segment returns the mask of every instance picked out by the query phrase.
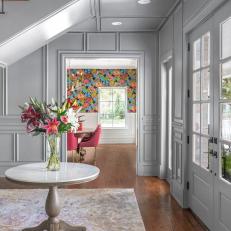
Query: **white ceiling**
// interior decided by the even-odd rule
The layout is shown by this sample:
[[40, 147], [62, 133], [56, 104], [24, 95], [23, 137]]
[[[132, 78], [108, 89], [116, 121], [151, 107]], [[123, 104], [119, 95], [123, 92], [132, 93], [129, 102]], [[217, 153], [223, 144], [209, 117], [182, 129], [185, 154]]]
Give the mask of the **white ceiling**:
[[[162, 23], [166, 20], [168, 16], [171, 11], [177, 4], [181, 0], [151, 0], [151, 4], [146, 4], [144, 5], [138, 4], [137, 0], [94, 0], [93, 9], [94, 7], [96, 17], [89, 20], [79, 25], [72, 28], [71, 31], [134, 31], [157, 31]], [[113, 26], [112, 23], [116, 21], [122, 22], [122, 25], [118, 26]]]

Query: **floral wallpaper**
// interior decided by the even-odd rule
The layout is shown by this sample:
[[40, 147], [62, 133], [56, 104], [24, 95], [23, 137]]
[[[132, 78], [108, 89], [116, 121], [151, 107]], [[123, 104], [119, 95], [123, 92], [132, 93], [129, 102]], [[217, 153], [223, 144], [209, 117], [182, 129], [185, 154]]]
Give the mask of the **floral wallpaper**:
[[67, 80], [67, 97], [70, 99], [77, 99], [78, 105], [82, 106], [82, 113], [89, 112], [98, 112], [98, 87], [123, 87], [127, 86], [127, 95], [128, 99], [127, 104], [127, 109], [129, 113], [136, 113], [136, 69], [68, 69], [67, 72], [68, 73]]

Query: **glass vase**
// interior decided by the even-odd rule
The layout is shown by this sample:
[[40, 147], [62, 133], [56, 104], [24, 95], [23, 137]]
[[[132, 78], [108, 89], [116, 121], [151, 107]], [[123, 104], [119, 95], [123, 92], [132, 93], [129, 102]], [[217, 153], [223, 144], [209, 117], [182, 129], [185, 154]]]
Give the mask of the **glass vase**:
[[60, 168], [60, 156], [59, 154], [60, 136], [56, 135], [48, 135], [47, 138], [48, 143], [49, 147], [49, 157], [47, 163], [47, 170], [52, 171], [58, 171]]

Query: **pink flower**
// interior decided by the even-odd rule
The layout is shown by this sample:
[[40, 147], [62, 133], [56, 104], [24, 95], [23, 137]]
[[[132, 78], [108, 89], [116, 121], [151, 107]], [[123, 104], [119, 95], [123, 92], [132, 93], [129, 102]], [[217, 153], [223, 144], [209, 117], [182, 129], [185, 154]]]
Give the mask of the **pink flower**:
[[52, 119], [54, 120], [48, 120], [47, 122], [48, 124], [44, 126], [44, 129], [46, 129], [46, 133], [49, 134], [57, 134], [58, 132], [58, 127], [60, 123], [61, 122], [57, 121], [57, 118]]
[[68, 123], [68, 117], [66, 116], [61, 116], [61, 118], [60, 118], [63, 123], [66, 124]]
[[37, 120], [41, 118], [41, 115], [37, 112], [36, 112], [34, 108], [30, 105], [26, 110], [22, 112], [21, 117], [22, 122], [25, 122], [29, 120], [33, 120], [31, 121]]

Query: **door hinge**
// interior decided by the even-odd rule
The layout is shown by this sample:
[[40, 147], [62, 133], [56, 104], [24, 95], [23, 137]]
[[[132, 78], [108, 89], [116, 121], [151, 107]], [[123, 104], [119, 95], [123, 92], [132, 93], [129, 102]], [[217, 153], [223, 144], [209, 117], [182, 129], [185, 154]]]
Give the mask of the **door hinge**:
[[187, 144], [189, 144], [189, 136], [187, 136]]
[[187, 97], [190, 98], [190, 89], [188, 89], [187, 92]]
[[189, 42], [187, 47], [188, 53], [190, 50], [190, 44]]
[[189, 180], [188, 182], [187, 180], [186, 186], [187, 190], [189, 190], [190, 186]]

